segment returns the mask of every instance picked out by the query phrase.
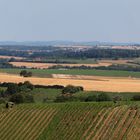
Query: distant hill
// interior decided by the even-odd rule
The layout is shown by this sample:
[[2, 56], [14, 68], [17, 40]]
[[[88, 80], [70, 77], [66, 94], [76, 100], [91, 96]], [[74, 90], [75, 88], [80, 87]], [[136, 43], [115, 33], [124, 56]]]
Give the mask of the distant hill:
[[51, 45], [49, 46], [69, 45], [71, 46], [76, 45], [92, 46], [102, 46], [106, 45], [111, 46], [116, 46], [114, 45], [122, 46], [126, 45], [127, 46], [134, 46], [132, 45], [140, 46], [140, 43], [122, 43], [106, 42], [93, 41], [89, 42], [82, 42], [66, 41], [28, 41], [22, 42], [10, 41], [6, 41], [4, 42], [2, 41], [1, 40], [0, 45], [19, 45], [34, 46], [47, 46]]

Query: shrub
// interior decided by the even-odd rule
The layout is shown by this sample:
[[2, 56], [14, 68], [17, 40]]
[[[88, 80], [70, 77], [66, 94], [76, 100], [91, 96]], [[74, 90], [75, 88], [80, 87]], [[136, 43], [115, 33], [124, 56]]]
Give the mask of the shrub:
[[133, 101], [140, 101], [140, 95], [134, 95], [132, 98]]
[[97, 96], [95, 95], [91, 95], [93, 96], [89, 96], [85, 99], [85, 103], [86, 102], [96, 101], [97, 100]]
[[24, 103], [24, 99], [25, 101], [24, 96], [25, 95], [19, 94], [15, 94], [11, 96], [10, 101], [18, 104], [20, 103]]
[[13, 83], [9, 83], [6, 91], [6, 94], [11, 94], [9, 95], [14, 94], [20, 92], [20, 89], [18, 85]]
[[6, 102], [7, 101], [3, 98], [0, 98], [0, 104], [2, 104]]
[[114, 104], [115, 103], [121, 101], [123, 99], [119, 96], [114, 96], [113, 99]]
[[67, 93], [73, 94], [80, 91], [83, 91], [83, 87], [77, 86], [70, 85], [66, 86], [62, 91], [62, 94], [69, 94]]
[[58, 96], [55, 100], [54, 102], [66, 102], [79, 101], [79, 99], [73, 96], [68, 96], [60, 95], [62, 96]]
[[109, 95], [104, 93], [100, 93], [102, 94], [97, 95], [96, 101], [98, 102], [105, 101], [111, 101], [111, 99]]
[[15, 94], [11, 96], [9, 100], [12, 102], [19, 104], [22, 103], [33, 103], [34, 101], [34, 100], [33, 96], [29, 94], [19, 93], [17, 94]]

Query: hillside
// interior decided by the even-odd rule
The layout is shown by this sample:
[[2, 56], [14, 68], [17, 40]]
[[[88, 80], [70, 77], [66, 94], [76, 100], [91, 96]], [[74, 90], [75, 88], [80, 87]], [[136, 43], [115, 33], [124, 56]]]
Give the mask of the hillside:
[[111, 103], [64, 103], [62, 104], [27, 104], [15, 106], [13, 109], [8, 110], [1, 106], [0, 117], [0, 139], [3, 140], [47, 140], [92, 140], [90, 139], [97, 140], [120, 140], [124, 139], [131, 140], [138, 140], [140, 136], [140, 112], [139, 107], [133, 104], [129, 105], [125, 104], [118, 106]]

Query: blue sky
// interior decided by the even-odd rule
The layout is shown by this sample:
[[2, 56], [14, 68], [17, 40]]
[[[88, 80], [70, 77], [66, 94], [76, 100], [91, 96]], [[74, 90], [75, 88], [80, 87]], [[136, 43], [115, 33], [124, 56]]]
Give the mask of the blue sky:
[[0, 0], [0, 40], [3, 41], [9, 40], [10, 41], [40, 41], [59, 40], [82, 41], [102, 41], [125, 42], [140, 42], [140, 20], [139, 16], [140, 12], [140, 0]]

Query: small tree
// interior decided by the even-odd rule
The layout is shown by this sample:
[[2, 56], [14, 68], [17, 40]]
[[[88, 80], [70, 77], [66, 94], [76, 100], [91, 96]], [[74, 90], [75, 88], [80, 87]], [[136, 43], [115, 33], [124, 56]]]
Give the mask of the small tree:
[[8, 85], [6, 92], [8, 94], [14, 94], [19, 92], [20, 90], [20, 89], [17, 84], [11, 83], [9, 84]]
[[27, 72], [26, 70], [22, 70], [20, 73], [20, 76], [27, 77], [31, 77], [32, 76], [32, 72]]

